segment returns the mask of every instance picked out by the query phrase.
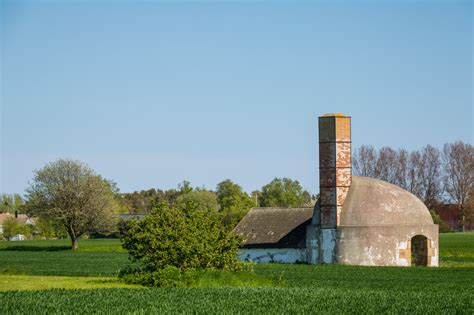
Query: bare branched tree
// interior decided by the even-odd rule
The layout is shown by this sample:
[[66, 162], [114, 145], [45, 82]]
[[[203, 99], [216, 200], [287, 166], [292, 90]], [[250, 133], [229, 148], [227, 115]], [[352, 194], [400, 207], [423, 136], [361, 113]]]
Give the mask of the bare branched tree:
[[410, 152], [409, 159], [409, 168], [407, 181], [408, 191], [415, 195], [421, 199], [423, 198], [422, 193], [421, 177], [420, 175], [422, 167], [422, 158], [421, 153], [417, 150]]
[[427, 207], [430, 209], [441, 201], [442, 190], [441, 173], [440, 167], [441, 163], [440, 153], [438, 149], [430, 145], [427, 145], [422, 149], [421, 156], [420, 172], [419, 173], [421, 181], [421, 193], [422, 199]]
[[380, 148], [378, 155], [375, 172], [375, 177], [382, 180], [392, 183], [396, 183], [395, 182], [397, 163], [397, 155], [396, 151], [389, 147], [384, 147]]
[[468, 207], [468, 200], [470, 199], [474, 184], [474, 146], [459, 141], [452, 144], [445, 144], [443, 149], [444, 174], [443, 179], [445, 190], [447, 194], [453, 202], [457, 204], [461, 213], [461, 225], [464, 231], [465, 228], [466, 218], [471, 217], [472, 207]]
[[399, 149], [396, 156], [397, 161], [396, 162], [395, 179], [394, 184], [395, 184], [405, 189], [408, 189], [409, 167], [409, 155], [407, 151], [403, 149]]
[[421, 151], [416, 150], [409, 152], [403, 149], [396, 151], [388, 146], [375, 150], [372, 146], [364, 145], [357, 149], [353, 157], [354, 174], [376, 178], [395, 184], [409, 191], [425, 202], [427, 207], [431, 208], [444, 200], [443, 196], [448, 196], [447, 201], [457, 203], [462, 210], [463, 216], [467, 216], [466, 211], [471, 211], [471, 207], [465, 206], [474, 182], [473, 149], [472, 145], [457, 142], [453, 144], [445, 144], [442, 156], [440, 150], [430, 145], [425, 146]]
[[377, 161], [377, 153], [373, 146], [363, 145], [354, 153], [353, 159], [354, 169], [354, 173], [359, 176], [375, 177], [375, 172]]

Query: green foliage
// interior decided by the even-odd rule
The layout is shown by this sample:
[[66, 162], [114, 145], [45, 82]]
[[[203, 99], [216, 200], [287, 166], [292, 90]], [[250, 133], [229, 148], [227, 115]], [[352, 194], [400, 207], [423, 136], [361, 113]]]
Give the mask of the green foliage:
[[218, 208], [217, 197], [215, 193], [210, 191], [202, 190], [197, 191], [191, 191], [181, 195], [177, 198], [176, 203], [177, 206], [180, 206], [185, 208], [190, 207], [194, 204], [200, 209], [204, 209], [210, 211], [217, 211]]
[[1, 194], [0, 197], [0, 213], [15, 213], [16, 210], [20, 213], [24, 213], [23, 208], [24, 202], [22, 198], [19, 194], [15, 194], [11, 195], [7, 194]]
[[439, 227], [439, 232], [441, 233], [450, 232], [450, 228], [449, 227], [440, 217], [435, 211], [431, 210], [430, 209], [430, 213], [433, 220], [434, 224], [437, 224]]
[[[126, 222], [122, 238], [124, 247], [129, 253], [131, 260], [140, 264], [133, 272], [125, 272], [121, 274], [153, 274], [143, 279], [145, 284], [149, 284], [148, 279], [161, 279], [163, 270], [170, 266], [177, 268], [182, 272], [194, 269], [216, 268], [221, 269], [237, 269], [241, 266], [237, 259], [237, 251], [241, 242], [239, 237], [231, 234], [222, 227], [220, 215], [216, 211], [205, 209], [194, 203], [188, 203], [185, 207], [181, 204], [171, 208], [165, 204], [161, 204], [142, 220], [131, 220]], [[162, 280], [157, 280], [156, 283], [162, 282]]]
[[41, 237], [48, 238], [46, 239], [53, 238], [64, 238], [68, 236], [66, 231], [63, 225], [62, 225], [56, 220], [46, 217], [39, 217], [35, 223], [35, 232]]
[[190, 271], [184, 272], [178, 268], [173, 266], [167, 266], [162, 269], [157, 270], [152, 272], [142, 272], [141, 270], [134, 268], [127, 268], [123, 270], [119, 273], [119, 277], [125, 280], [126, 283], [137, 284], [152, 287], [168, 287], [166, 288], [188, 287], [192, 282], [192, 274]]
[[161, 190], [152, 188], [147, 190], [137, 191], [130, 193], [124, 193], [119, 196], [119, 203], [125, 208], [127, 213], [138, 214], [145, 214], [150, 213], [152, 209], [161, 203], [165, 203], [171, 206], [173, 206], [178, 198], [193, 191], [191, 184], [187, 181], [184, 181], [178, 185], [178, 189]]
[[182, 194], [186, 194], [192, 191], [193, 191], [193, 189], [189, 181], [184, 180], [182, 183], [178, 184], [178, 189], [181, 195]]
[[32, 225], [20, 224], [20, 226], [17, 232], [18, 234], [22, 234], [23, 235], [27, 238], [31, 238], [32, 234], [33, 227]]
[[302, 188], [298, 181], [294, 181], [290, 179], [286, 178], [275, 178], [272, 182], [262, 187], [262, 190], [259, 196], [260, 205], [264, 207], [300, 207], [311, 204], [311, 198], [309, 193], [305, 192]]
[[11, 217], [6, 218], [3, 223], [3, 236], [7, 239], [8, 239], [19, 233], [22, 227], [22, 226], [15, 217], [11, 216]]
[[54, 221], [64, 226], [71, 239], [73, 251], [77, 249], [77, 239], [85, 233], [110, 231], [113, 225], [112, 214], [116, 212], [117, 205], [111, 183], [98, 175], [86, 165], [78, 161], [60, 159], [47, 165], [35, 173], [35, 177], [27, 190], [28, 203], [27, 208], [32, 215]]
[[217, 200], [219, 205], [219, 209], [223, 214], [223, 222], [227, 227], [232, 228], [240, 221], [251, 208], [255, 206], [255, 202], [248, 194], [244, 192], [240, 186], [227, 179], [217, 185]]

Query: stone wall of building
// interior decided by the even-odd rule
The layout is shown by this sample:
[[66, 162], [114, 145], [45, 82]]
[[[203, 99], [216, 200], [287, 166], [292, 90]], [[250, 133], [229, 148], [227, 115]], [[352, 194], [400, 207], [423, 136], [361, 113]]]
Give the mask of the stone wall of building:
[[428, 246], [426, 254], [427, 256], [427, 266], [438, 266], [439, 257], [438, 246], [438, 225], [430, 224], [432, 225], [424, 225], [404, 226], [400, 225], [386, 226], [338, 226], [337, 259], [340, 264], [356, 265], [377, 266], [410, 266], [412, 262], [411, 251], [411, 239], [417, 235], [421, 235], [427, 238]]

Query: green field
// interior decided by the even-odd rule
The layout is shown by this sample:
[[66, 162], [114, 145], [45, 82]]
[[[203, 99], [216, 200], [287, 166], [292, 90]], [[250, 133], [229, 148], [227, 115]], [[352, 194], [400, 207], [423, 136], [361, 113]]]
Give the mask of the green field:
[[440, 234], [441, 268], [360, 267], [335, 265], [327, 266], [268, 264], [255, 265], [255, 274], [231, 275], [219, 272], [204, 275], [203, 280], [193, 288], [180, 289], [131, 287], [119, 281], [114, 276], [118, 270], [128, 263], [127, 254], [121, 249], [119, 240], [81, 240], [79, 252], [67, 251], [68, 241], [0, 242], [0, 314], [19, 313], [210, 313], [314, 313], [319, 312], [342, 313], [378, 313], [382, 312], [399, 313], [474, 313], [474, 233], [464, 234]]

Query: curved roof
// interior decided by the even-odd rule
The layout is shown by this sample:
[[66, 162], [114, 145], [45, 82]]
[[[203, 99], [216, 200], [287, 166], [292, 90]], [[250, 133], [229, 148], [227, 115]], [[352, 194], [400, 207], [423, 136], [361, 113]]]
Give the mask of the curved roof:
[[421, 200], [409, 192], [399, 187], [384, 181], [366, 177], [353, 176], [351, 185], [340, 216], [340, 226], [360, 226], [401, 225], [429, 225], [434, 223], [428, 210]]

